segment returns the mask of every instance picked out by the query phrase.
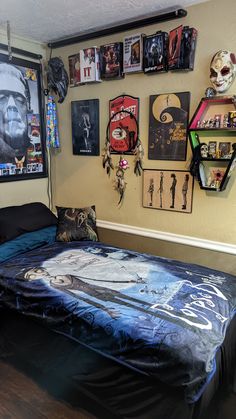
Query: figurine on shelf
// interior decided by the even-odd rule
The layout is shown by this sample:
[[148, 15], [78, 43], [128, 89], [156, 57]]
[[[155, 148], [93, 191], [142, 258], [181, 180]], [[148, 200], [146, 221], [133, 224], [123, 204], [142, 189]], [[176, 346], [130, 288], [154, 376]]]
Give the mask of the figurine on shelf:
[[217, 92], [216, 91], [216, 90], [211, 87], [208, 87], [205, 92], [205, 96], [208, 98], [211, 98], [215, 96]]
[[223, 127], [226, 128], [229, 126], [228, 114], [226, 114], [228, 113], [224, 114], [223, 123]]
[[214, 124], [215, 128], [220, 128], [221, 126], [221, 114], [216, 114], [214, 117]]
[[208, 145], [205, 143], [201, 143], [200, 146], [200, 153], [202, 158], [208, 158]]
[[208, 153], [209, 157], [214, 159], [215, 157], [216, 159], [216, 155], [217, 143], [216, 141], [209, 141], [208, 146]]

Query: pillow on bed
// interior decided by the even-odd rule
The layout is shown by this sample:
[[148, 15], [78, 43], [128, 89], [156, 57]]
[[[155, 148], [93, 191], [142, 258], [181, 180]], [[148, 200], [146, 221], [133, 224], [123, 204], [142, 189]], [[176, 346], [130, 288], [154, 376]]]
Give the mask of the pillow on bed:
[[68, 242], [72, 241], [87, 240], [98, 241], [98, 238], [96, 226], [96, 220], [95, 205], [90, 207], [80, 208], [73, 208], [57, 207], [58, 223], [56, 238], [57, 241], [63, 241]]
[[42, 203], [37, 202], [27, 204], [18, 206], [11, 206], [0, 209], [0, 243], [2, 243], [17, 237], [25, 233], [30, 232], [53, 225], [57, 225], [57, 218], [50, 210], [47, 206]]
[[55, 242], [56, 232], [56, 226], [51, 226], [32, 232], [23, 234], [16, 238], [12, 240], [6, 242], [0, 245], [0, 262], [3, 262], [9, 259], [27, 251], [32, 250], [38, 247]]

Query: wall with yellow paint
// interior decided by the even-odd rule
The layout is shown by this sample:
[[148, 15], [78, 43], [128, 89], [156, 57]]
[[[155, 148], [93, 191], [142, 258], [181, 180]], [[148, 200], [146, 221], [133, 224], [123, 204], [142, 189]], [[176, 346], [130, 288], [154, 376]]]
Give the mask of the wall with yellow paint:
[[[205, 91], [210, 84], [209, 77], [209, 63], [215, 52], [221, 49], [226, 49], [236, 52], [236, 38], [235, 23], [236, 5], [235, 0], [227, 0], [227, 7], [219, 0], [211, 1], [190, 7], [186, 18], [141, 28], [141, 32], [151, 34], [159, 30], [169, 31], [180, 24], [195, 26], [198, 30], [198, 37], [194, 72], [171, 72], [149, 76], [142, 74], [127, 75], [123, 80], [113, 81], [105, 81], [101, 83], [69, 88], [67, 97], [63, 104], [58, 104], [59, 124], [61, 143], [61, 152], [52, 153], [53, 194], [55, 205], [78, 206], [96, 205], [97, 217], [102, 220], [161, 231], [201, 238], [219, 242], [236, 244], [236, 181], [234, 173], [225, 192], [218, 193], [202, 191], [196, 181], [194, 187], [192, 214], [188, 214], [150, 209], [142, 207], [142, 178], [133, 175], [133, 156], [127, 156], [131, 167], [127, 170], [126, 177], [127, 185], [125, 199], [120, 209], [117, 205], [119, 195], [113, 188], [114, 173], [109, 180], [103, 169], [101, 156], [76, 156], [72, 154], [71, 111], [71, 101], [77, 100], [98, 98], [100, 102], [100, 149], [104, 147], [106, 126], [108, 119], [108, 105], [110, 99], [125, 93], [140, 97], [140, 134], [145, 150], [144, 167], [148, 169], [179, 169], [184, 170], [188, 169], [191, 158], [191, 149], [188, 143], [187, 161], [182, 162], [147, 160], [148, 146], [149, 96], [155, 94], [191, 91], [190, 116], [192, 115]], [[61, 56], [68, 70], [68, 56], [77, 53], [83, 48], [121, 40], [132, 31], [65, 47], [53, 51], [53, 56]], [[236, 80], [227, 93], [233, 95], [236, 91]], [[113, 158], [118, 160], [117, 156]]]

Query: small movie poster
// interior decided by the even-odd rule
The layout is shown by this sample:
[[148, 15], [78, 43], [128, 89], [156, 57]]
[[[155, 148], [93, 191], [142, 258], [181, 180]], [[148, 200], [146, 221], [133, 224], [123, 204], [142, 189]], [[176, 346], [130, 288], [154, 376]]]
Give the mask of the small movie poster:
[[124, 77], [123, 68], [123, 42], [115, 42], [117, 43], [112, 43], [100, 46], [100, 56], [101, 74], [101, 78], [105, 80], [119, 79]]
[[81, 72], [80, 65], [80, 54], [78, 53], [79, 54], [75, 54], [68, 57], [69, 63], [69, 81], [70, 87], [78, 86], [81, 82], [81, 75], [80, 70]]
[[164, 72], [168, 71], [168, 33], [160, 31], [155, 34], [148, 36], [144, 37], [144, 73], [147, 74], [149, 73]]
[[80, 58], [81, 82], [84, 83], [95, 82], [99, 82], [101, 81], [100, 72], [100, 56], [99, 49], [96, 47], [93, 47], [89, 48], [80, 50]]
[[168, 60], [168, 64], [169, 70], [179, 69], [180, 53], [181, 49], [181, 45], [182, 35], [183, 25], [180, 25], [180, 26], [174, 29], [169, 32], [169, 39]]
[[143, 69], [143, 35], [141, 34], [136, 34], [124, 38], [124, 72], [126, 73], [137, 72], [141, 72]]

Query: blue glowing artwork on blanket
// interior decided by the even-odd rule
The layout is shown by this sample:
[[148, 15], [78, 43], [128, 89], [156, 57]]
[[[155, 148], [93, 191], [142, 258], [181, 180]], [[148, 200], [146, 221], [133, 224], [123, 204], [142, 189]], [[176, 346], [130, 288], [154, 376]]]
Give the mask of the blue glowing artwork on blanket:
[[0, 265], [0, 291], [2, 304], [14, 308], [27, 315], [33, 316], [55, 330], [66, 335], [82, 344], [142, 373], [158, 379], [169, 385], [184, 388], [187, 401], [194, 402], [199, 398], [215, 371], [215, 352], [223, 341], [227, 327], [234, 315], [236, 302], [236, 277], [195, 265], [188, 265], [183, 263], [91, 242], [73, 242], [71, 243], [56, 243], [24, 254], [18, 258]]

